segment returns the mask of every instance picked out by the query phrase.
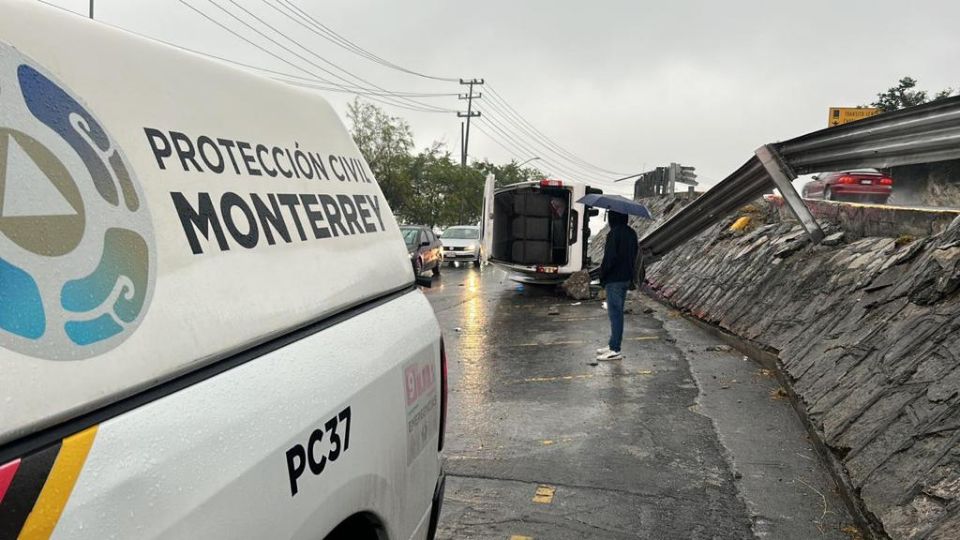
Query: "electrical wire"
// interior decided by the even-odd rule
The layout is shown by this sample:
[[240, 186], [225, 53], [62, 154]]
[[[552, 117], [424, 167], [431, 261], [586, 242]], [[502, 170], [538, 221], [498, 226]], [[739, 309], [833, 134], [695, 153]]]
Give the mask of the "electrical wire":
[[[515, 133], [511, 134], [508, 130], [491, 122], [488, 117], [480, 117], [477, 125], [482, 133], [498, 145], [513, 155], [536, 155], [535, 149], [529, 145], [528, 141], [518, 140]], [[595, 173], [585, 172], [581, 169], [572, 169], [569, 163], [561, 162], [552, 157], [539, 156], [541, 162], [546, 164], [563, 177], [580, 182], [622, 189], [623, 185], [617, 183], [609, 178], [599, 177]], [[480, 127], [481, 124], [497, 134], [495, 135]]]
[[[269, 36], [227, 9], [215, 0], [206, 0], [233, 19], [260, 36], [314, 67], [346, 84], [348, 88], [370, 92], [372, 88], [379, 91], [389, 93], [386, 89], [360, 77], [324, 58], [311, 49], [264, 20], [233, 0], [227, 0], [233, 5], [264, 26], [332, 68], [337, 70], [356, 80], [369, 85], [369, 87], [362, 86], [312, 61]], [[437, 112], [456, 112], [452, 109], [447, 109], [416, 101], [410, 98], [398, 97], [383, 97], [383, 100], [395, 105], [401, 106], [403, 105], [433, 110]], [[342, 84], [327, 80], [325, 81], [338, 87]]]
[[288, 0], [278, 0], [277, 4], [294, 13], [301, 21], [267, 0], [260, 1], [318, 35], [347, 50], [379, 65], [405, 73], [432, 80], [448, 82], [460, 82], [457, 78], [433, 76], [409, 69], [384, 59], [354, 43], [323, 24], [304, 10]]
[[[598, 169], [582, 165], [573, 161], [550, 147], [537, 138], [531, 135], [530, 131], [508, 118], [497, 107], [490, 107], [485, 112], [489, 121], [496, 123], [505, 130], [513, 133], [515, 137], [528, 141], [530, 145], [536, 147], [535, 154], [543, 156], [553, 154], [559, 162], [566, 163], [568, 168], [579, 172], [579, 173], [603, 179], [613, 180], [613, 176]], [[496, 115], [491, 112], [496, 110]], [[489, 101], [487, 105], [492, 105]]]
[[[362, 83], [355, 82], [319, 65], [262, 32], [214, 0], [205, 0], [255, 33], [318, 70], [342, 82], [335, 82], [279, 55], [242, 35], [185, 0], [177, 0], [182, 4], [210, 22], [261, 51], [309, 76], [305, 77], [245, 63], [172, 44], [179, 48], [258, 71], [272, 74], [275, 79], [288, 83], [322, 90], [362, 95], [373, 101], [419, 112], [452, 113], [457, 111], [418, 101], [412, 98], [451, 97], [459, 95], [451, 93], [401, 92], [388, 90], [350, 72], [324, 58], [233, 0], [227, 0], [250, 17], [329, 66]], [[502, 148], [512, 154], [502, 140], [522, 149], [526, 155], [551, 154], [556, 157], [542, 156], [541, 160], [571, 179], [591, 178], [593, 182], [612, 184], [609, 176], [620, 176], [624, 174], [594, 165], [562, 147], [529, 122], [492, 87], [487, 85], [488, 96], [486, 116], [480, 119], [489, 129], [499, 134], [495, 136], [477, 125], [479, 131]], [[404, 68], [367, 51], [321, 23], [288, 0], [277, 0], [283, 7], [299, 16], [302, 21], [266, 0], [260, 0], [271, 8], [317, 35], [339, 46], [378, 64], [423, 78], [459, 83], [458, 79], [432, 76]]]
[[[372, 89], [355, 86], [345, 86], [325, 78], [310, 70], [281, 56], [270, 50], [258, 44], [232, 29], [185, 0], [177, 0], [183, 5], [217, 26], [252, 46], [297, 70], [311, 76], [314, 80], [354, 93], [363, 93], [368, 94], [368, 99], [384, 104], [421, 112], [440, 112], [445, 113], [454, 112], [454, 109], [443, 109], [416, 102], [412, 104], [394, 99], [390, 99], [369, 95]], [[258, 31], [253, 30], [305, 62], [326, 73], [335, 74], [293, 51]], [[215, 6], [224, 11], [224, 8], [214, 3]], [[206, 0], [212, 4], [211, 0]]]
[[[488, 128], [497, 133], [506, 143], [522, 150], [522, 152], [513, 152], [529, 155], [535, 155], [534, 151], [528, 146], [524, 142], [520, 141], [497, 125], [485, 120], [479, 121]], [[551, 166], [553, 170], [567, 178], [581, 182], [590, 177], [580, 172], [574, 171], [552, 159], [540, 157], [542, 161]], [[490, 138], [490, 133], [484, 132]]]
[[527, 120], [513, 107], [503, 97], [495, 88], [488, 84], [485, 88], [492, 97], [492, 101], [496, 101], [510, 113], [509, 115], [519, 122], [523, 124], [536, 134], [537, 138], [541, 139], [544, 143], [565, 156], [569, 159], [589, 168], [604, 172], [611, 175], [620, 177], [630, 173], [615, 171], [596, 166], [564, 148], [551, 139]]

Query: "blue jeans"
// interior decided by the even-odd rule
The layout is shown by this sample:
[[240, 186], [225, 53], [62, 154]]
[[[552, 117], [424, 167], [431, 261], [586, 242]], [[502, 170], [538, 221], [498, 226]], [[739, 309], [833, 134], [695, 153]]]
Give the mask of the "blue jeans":
[[607, 308], [611, 326], [611, 336], [609, 342], [609, 349], [619, 352], [621, 348], [623, 332], [624, 318], [624, 307], [626, 295], [629, 286], [629, 282], [606, 283], [605, 288], [607, 300]]

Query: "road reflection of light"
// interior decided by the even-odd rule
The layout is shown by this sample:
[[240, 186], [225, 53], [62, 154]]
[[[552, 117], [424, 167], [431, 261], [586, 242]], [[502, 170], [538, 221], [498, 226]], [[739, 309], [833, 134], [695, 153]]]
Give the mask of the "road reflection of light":
[[[461, 330], [459, 334], [459, 345], [458, 349], [462, 372], [460, 383], [462, 401], [460, 405], [464, 421], [475, 426], [485, 423], [486, 415], [483, 409], [486, 402], [483, 395], [489, 385], [489, 348], [486, 335], [487, 333], [488, 315], [483, 297], [479, 292], [481, 284], [481, 273], [471, 268], [464, 282], [464, 293], [467, 297], [460, 307]], [[473, 444], [482, 445], [482, 441], [474, 441]], [[483, 431], [473, 431], [478, 434]]]

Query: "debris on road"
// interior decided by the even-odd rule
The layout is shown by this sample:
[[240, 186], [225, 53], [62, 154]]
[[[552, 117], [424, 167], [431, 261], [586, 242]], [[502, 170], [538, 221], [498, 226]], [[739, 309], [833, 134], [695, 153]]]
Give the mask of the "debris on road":
[[559, 315], [560, 311], [558, 306], [552, 306], [548, 309], [547, 314], [550, 315]]
[[567, 295], [576, 300], [582, 300], [591, 298], [590, 283], [591, 279], [588, 271], [582, 270], [572, 274], [561, 286]]
[[721, 344], [719, 345], [710, 346], [705, 349], [708, 352], [728, 352], [732, 351], [732, 347], [728, 345]]

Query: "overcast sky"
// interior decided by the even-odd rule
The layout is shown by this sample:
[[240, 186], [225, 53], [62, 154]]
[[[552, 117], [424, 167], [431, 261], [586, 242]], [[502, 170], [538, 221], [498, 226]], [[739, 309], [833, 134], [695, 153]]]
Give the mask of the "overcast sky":
[[[611, 171], [635, 173], [674, 161], [695, 167], [707, 186], [732, 172], [760, 145], [826, 127], [827, 107], [865, 104], [906, 74], [918, 79], [921, 87], [932, 90], [960, 86], [960, 2], [887, 0], [778, 2], [762, 1], [676, 1], [655, 3], [633, 0], [579, 2], [500, 0], [466, 2], [446, 0], [394, 1], [355, 0], [319, 1], [291, 0], [322, 23], [367, 50], [405, 68], [442, 77], [483, 78], [532, 125], [583, 160]], [[198, 50], [302, 76], [308, 75], [253, 47], [201, 17], [178, 0], [96, 0], [97, 20]], [[327, 60], [390, 91], [449, 93], [466, 91], [459, 84], [429, 80], [385, 68], [335, 46], [269, 7], [279, 0], [234, 0]], [[471, 133], [470, 156], [499, 162], [541, 157], [532, 164], [556, 177], [570, 176], [571, 165], [531, 141], [485, 104], [487, 96], [475, 103], [488, 118], [479, 125], [510, 151], [476, 129]], [[418, 148], [440, 140], [459, 156], [460, 120], [453, 113], [425, 113], [385, 107], [410, 121]], [[183, 0], [292, 63], [319, 74], [317, 69], [235, 22], [209, 0]], [[213, 0], [314, 62], [321, 62], [244, 14], [231, 0]], [[453, 97], [421, 99], [438, 107], [454, 109], [466, 105]], [[85, 14], [87, 0], [51, 0], [58, 5]], [[342, 115], [351, 95], [324, 92]], [[513, 142], [496, 133], [496, 127], [512, 131]]]

